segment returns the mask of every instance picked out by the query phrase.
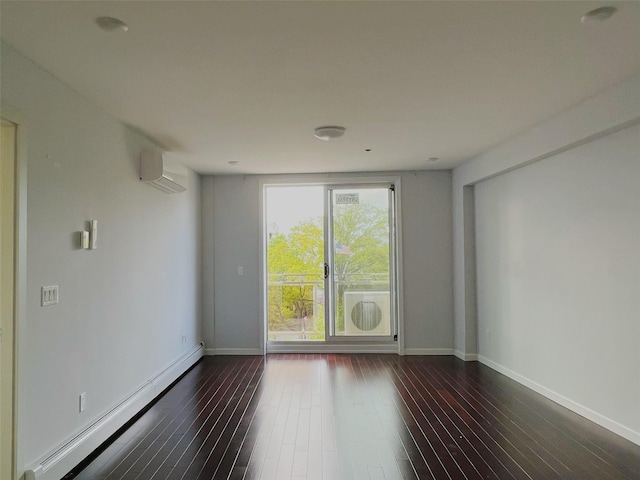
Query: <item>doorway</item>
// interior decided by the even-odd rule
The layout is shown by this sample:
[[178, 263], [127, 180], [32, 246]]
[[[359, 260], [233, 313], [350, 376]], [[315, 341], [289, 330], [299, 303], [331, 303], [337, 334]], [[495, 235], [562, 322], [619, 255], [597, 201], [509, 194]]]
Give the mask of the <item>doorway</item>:
[[386, 343], [392, 344], [397, 337], [396, 238], [395, 187], [391, 183], [355, 184], [340, 183], [320, 185], [264, 185], [265, 312], [268, 346], [299, 345]]
[[0, 223], [0, 333], [0, 478], [7, 479], [15, 478], [15, 464], [14, 406], [15, 378], [14, 374], [15, 304], [15, 210], [16, 158], [16, 125], [4, 119], [0, 119]]

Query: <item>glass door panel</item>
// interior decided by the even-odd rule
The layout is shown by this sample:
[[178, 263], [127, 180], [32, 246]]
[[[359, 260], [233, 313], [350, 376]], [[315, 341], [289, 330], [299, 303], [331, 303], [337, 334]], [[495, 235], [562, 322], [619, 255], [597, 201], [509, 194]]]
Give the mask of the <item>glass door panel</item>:
[[320, 186], [270, 186], [265, 189], [266, 260], [267, 292], [266, 310], [268, 337], [268, 341], [325, 341], [324, 248], [324, 188]]
[[329, 330], [332, 337], [374, 337], [381, 340], [394, 334], [393, 267], [391, 202], [393, 189], [386, 186], [344, 187], [329, 188], [328, 245], [329, 280], [327, 288], [331, 291], [331, 315], [329, 319]]

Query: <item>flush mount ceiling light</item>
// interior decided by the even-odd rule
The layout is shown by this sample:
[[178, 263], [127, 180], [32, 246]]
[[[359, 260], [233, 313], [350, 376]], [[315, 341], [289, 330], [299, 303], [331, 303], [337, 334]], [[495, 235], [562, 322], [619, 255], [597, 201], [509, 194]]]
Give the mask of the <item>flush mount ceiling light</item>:
[[337, 138], [343, 136], [346, 130], [345, 127], [339, 126], [323, 126], [321, 127], [317, 127], [314, 131], [314, 136], [321, 140], [326, 141]]
[[600, 23], [605, 21], [612, 17], [616, 13], [617, 9], [611, 6], [607, 6], [605, 7], [601, 7], [590, 11], [581, 17], [580, 22], [586, 25]]
[[121, 20], [113, 17], [108, 17], [98, 17], [95, 21], [98, 26], [105, 31], [110, 32], [128, 32], [128, 25]]

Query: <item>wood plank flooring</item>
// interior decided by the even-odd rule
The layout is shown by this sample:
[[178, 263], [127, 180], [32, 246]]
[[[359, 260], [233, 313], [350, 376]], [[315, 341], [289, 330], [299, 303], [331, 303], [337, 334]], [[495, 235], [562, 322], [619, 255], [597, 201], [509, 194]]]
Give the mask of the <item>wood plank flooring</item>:
[[640, 480], [640, 448], [482, 365], [449, 357], [399, 357], [394, 355], [274, 354], [263, 357], [206, 357], [169, 390], [129, 428], [101, 451], [83, 470], [76, 469], [64, 478], [83, 480], [132, 480], [269, 479], [284, 480], [391, 479], [608, 480]]

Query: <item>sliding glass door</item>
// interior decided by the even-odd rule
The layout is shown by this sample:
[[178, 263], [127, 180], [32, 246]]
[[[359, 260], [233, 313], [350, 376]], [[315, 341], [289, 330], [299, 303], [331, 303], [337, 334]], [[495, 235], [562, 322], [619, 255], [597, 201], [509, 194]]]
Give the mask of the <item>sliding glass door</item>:
[[329, 239], [327, 253], [328, 284], [325, 289], [330, 293], [329, 300], [331, 315], [328, 316], [329, 336], [335, 338], [358, 338], [367, 337], [379, 340], [387, 337], [390, 341], [394, 331], [393, 267], [392, 206], [393, 189], [387, 186], [341, 186], [328, 188], [329, 209], [327, 235]]
[[268, 340], [272, 342], [377, 341], [392, 341], [395, 334], [395, 286], [394, 187], [388, 184], [379, 185], [325, 185], [265, 186], [266, 306]]

